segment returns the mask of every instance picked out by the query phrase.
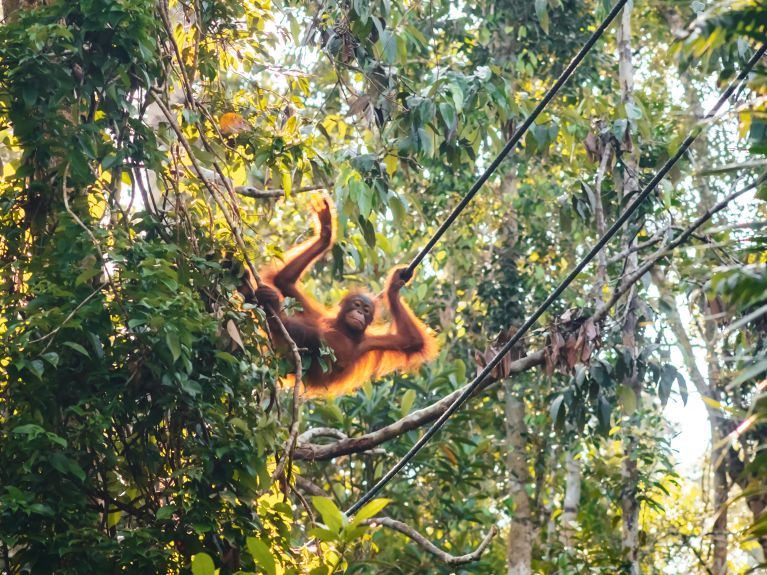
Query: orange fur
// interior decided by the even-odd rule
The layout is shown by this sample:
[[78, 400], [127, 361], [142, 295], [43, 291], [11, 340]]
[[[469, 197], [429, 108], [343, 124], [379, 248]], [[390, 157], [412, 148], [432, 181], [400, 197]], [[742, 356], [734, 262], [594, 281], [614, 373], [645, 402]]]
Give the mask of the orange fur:
[[[423, 335], [425, 346], [420, 352], [409, 354], [397, 350], [375, 351], [368, 352], [359, 358], [351, 370], [336, 379], [329, 386], [311, 386], [304, 383], [304, 390], [303, 395], [310, 398], [321, 397], [331, 398], [352, 393], [361, 387], [366, 381], [378, 379], [397, 371], [414, 372], [423, 364], [435, 359], [439, 351], [438, 344], [434, 335], [421, 320], [417, 318], [408, 305], [401, 301], [401, 306], [418, 327]], [[393, 324], [378, 322], [368, 327], [366, 335], [385, 335], [393, 332]], [[324, 320], [326, 325], [335, 319], [337, 312], [333, 313], [334, 308], [325, 308], [326, 316]], [[296, 377], [292, 375], [282, 380], [283, 385], [293, 387]]]
[[[397, 294], [396, 309], [392, 311], [393, 322], [389, 323], [375, 322], [368, 326], [360, 342], [353, 343], [344, 327], [339, 328], [337, 320], [341, 312], [340, 305], [328, 309], [302, 290], [299, 280], [310, 267], [332, 247], [336, 237], [336, 218], [331, 201], [325, 196], [315, 202], [314, 213], [324, 212], [326, 206], [330, 213], [330, 241], [320, 239], [322, 229], [319, 216], [315, 218], [315, 232], [312, 238], [287, 251], [283, 262], [270, 265], [263, 273], [264, 282], [278, 292], [295, 297], [303, 307], [302, 311], [284, 318], [299, 336], [316, 339], [316, 333], [332, 347], [335, 341], [337, 360], [329, 373], [321, 373], [318, 366], [311, 367], [304, 385], [304, 395], [308, 397], [331, 397], [349, 393], [359, 388], [365, 381], [382, 377], [395, 371], [410, 371], [435, 358], [438, 348], [435, 338]], [[391, 312], [390, 289], [396, 270], [392, 270], [386, 283], [383, 302]], [[281, 382], [291, 388], [296, 376], [290, 375]], [[409, 349], [415, 346], [421, 346], [416, 352]], [[398, 333], [398, 324], [406, 331]], [[378, 349], [363, 349], [371, 346]]]

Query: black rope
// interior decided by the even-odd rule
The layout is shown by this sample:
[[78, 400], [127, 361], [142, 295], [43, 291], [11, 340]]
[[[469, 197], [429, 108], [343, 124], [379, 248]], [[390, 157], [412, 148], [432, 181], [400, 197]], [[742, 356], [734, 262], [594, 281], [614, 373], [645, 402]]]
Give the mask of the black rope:
[[[676, 152], [662, 167], [626, 210], [613, 224], [590, 251], [545, 300], [478, 375], [414, 445], [387, 473], [345, 513], [350, 516], [357, 512], [361, 507], [372, 499], [424, 446], [444, 425], [451, 415], [460, 408], [477, 389], [502, 359], [525, 334], [548, 308], [591, 261], [620, 229], [658, 184], [686, 152], [705, 127], [699, 125], [693, 128], [692, 132], [682, 143]], [[730, 84], [704, 118], [709, 119], [716, 115], [720, 109], [743, 81], [767, 50], [767, 44], [760, 47], [737, 77]]]
[[404, 273], [404, 278], [407, 282], [412, 276], [416, 268], [473, 198], [506, 157], [517, 145], [522, 137], [570, 77], [581, 62], [614, 19], [629, 0], [619, 0], [600, 25], [592, 34], [578, 53], [571, 61], [532, 112], [510, 138], [502, 150], [488, 167], [474, 183], [467, 193], [444, 221], [428, 242], [413, 259]]

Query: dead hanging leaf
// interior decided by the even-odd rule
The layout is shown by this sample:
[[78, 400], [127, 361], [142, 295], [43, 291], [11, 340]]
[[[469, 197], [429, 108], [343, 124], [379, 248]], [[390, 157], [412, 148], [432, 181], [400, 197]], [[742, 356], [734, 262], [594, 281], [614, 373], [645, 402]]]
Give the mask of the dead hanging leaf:
[[547, 375], [552, 375], [557, 368], [568, 373], [578, 364], [588, 362], [594, 351], [600, 347], [600, 330], [598, 325], [594, 323], [592, 319], [583, 317], [584, 310], [578, 309], [570, 309], [563, 313], [555, 324], [550, 325], [544, 360]]
[[714, 298], [705, 297], [705, 310], [708, 317], [706, 318], [715, 321], [720, 326], [726, 325], [729, 320], [726, 307], [723, 300], [718, 296], [712, 297]]
[[630, 126], [627, 122], [622, 140], [620, 146], [620, 151], [623, 153], [632, 153], [634, 144], [631, 134]]
[[240, 115], [234, 112], [228, 112], [221, 115], [219, 119], [219, 129], [224, 136], [229, 136], [248, 131], [252, 128], [245, 119]]
[[240, 335], [238, 329], [236, 325], [231, 318], [226, 325], [227, 332], [231, 339], [235, 343], [244, 351], [245, 347]]
[[[483, 352], [475, 351], [475, 360], [480, 368], [484, 368], [493, 359], [519, 330], [513, 326], [502, 332], [489, 344]], [[523, 341], [519, 341], [512, 346], [508, 353], [506, 353], [498, 364], [490, 373], [491, 377], [497, 380], [508, 377], [511, 373], [511, 366], [514, 361], [526, 356], [525, 346]]]
[[349, 111], [349, 115], [356, 116], [360, 122], [364, 122], [368, 126], [372, 126], [376, 119], [376, 112], [370, 97], [366, 95], [364, 95], [357, 98], [351, 105]]
[[360, 117], [364, 116], [366, 108], [370, 106], [371, 102], [369, 97], [366, 95], [361, 95], [353, 101], [349, 107], [349, 115], [360, 116]]
[[571, 336], [569, 336], [567, 340], [565, 348], [566, 350], [565, 357], [566, 365], [568, 369], [573, 369], [576, 364], [579, 363], [580, 351], [577, 344], [577, 339]]
[[449, 460], [453, 465], [458, 465], [458, 460], [454, 452], [447, 445], [441, 444], [440, 449], [442, 452]]
[[589, 160], [595, 163], [599, 162], [603, 151], [603, 146], [600, 138], [599, 138], [591, 131], [584, 140], [583, 143]]

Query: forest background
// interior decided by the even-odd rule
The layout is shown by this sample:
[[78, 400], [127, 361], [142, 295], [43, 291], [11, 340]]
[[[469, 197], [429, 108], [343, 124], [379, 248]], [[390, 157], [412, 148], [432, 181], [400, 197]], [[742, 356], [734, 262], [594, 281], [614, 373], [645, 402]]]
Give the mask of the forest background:
[[[757, 2], [630, 2], [521, 142], [425, 261], [403, 295], [439, 337], [442, 353], [421, 371], [367, 383], [355, 395], [305, 402], [275, 383], [293, 368], [289, 358], [270, 351], [264, 312], [237, 296], [245, 265], [260, 269], [310, 233], [310, 194], [326, 189], [339, 213], [339, 242], [305, 282], [327, 304], [358, 284], [380, 292], [387, 270], [415, 254], [528, 114], [611, 7], [604, 0], [457, 1], [3, 0], [0, 56], [0, 564], [5, 573], [509, 573], [642, 573], [747, 574], [764, 569], [767, 546], [767, 397], [765, 225], [766, 79], [760, 65], [718, 118], [703, 122], [705, 111], [767, 36], [767, 8]], [[463, 387], [595, 242], [693, 128], [706, 131], [611, 244], [513, 351], [485, 388], [471, 399], [377, 499], [352, 518], [343, 514], [447, 408], [445, 397]]]

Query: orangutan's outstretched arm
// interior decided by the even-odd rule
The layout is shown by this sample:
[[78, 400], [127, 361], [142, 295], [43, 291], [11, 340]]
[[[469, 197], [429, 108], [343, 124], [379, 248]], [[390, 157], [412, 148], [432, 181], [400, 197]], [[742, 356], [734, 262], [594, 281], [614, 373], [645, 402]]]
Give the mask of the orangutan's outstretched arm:
[[424, 325], [416, 318], [411, 310], [405, 304], [400, 301], [400, 289], [406, 284], [402, 277], [406, 268], [400, 268], [394, 270], [387, 282], [386, 291], [386, 298], [389, 310], [392, 316], [394, 327], [394, 333], [367, 336], [363, 344], [365, 351], [394, 351], [409, 355], [415, 355], [423, 353], [430, 337], [427, 333]]
[[296, 299], [303, 308], [303, 314], [318, 317], [323, 315], [323, 308], [300, 288], [299, 283], [301, 277], [313, 262], [323, 255], [332, 246], [333, 238], [333, 216], [328, 197], [323, 196], [314, 207], [317, 220], [316, 232], [311, 239], [297, 246], [288, 252], [284, 265], [277, 267], [267, 274], [267, 281], [275, 286], [284, 297], [290, 297]]

